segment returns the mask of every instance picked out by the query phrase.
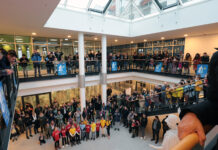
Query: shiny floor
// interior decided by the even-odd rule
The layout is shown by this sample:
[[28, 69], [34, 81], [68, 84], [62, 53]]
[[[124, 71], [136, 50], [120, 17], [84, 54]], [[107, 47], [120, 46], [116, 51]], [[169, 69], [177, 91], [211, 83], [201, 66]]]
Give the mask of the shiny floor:
[[[94, 141], [88, 140], [90, 141], [84, 141], [79, 145], [74, 146], [72, 147], [70, 146], [62, 148], [64, 150], [151, 150], [153, 149], [149, 147], [149, 144], [153, 144], [155, 143], [150, 141], [150, 139], [151, 135], [147, 135], [146, 140], [142, 140], [142, 139], [138, 137], [136, 138], [131, 138], [131, 134], [128, 133], [128, 129], [122, 127], [121, 126], [120, 131], [115, 131], [111, 128], [111, 137], [109, 140], [107, 137], [103, 138], [101, 137], [98, 139]], [[19, 137], [17, 141], [13, 141], [15, 142], [10, 141], [8, 150], [54, 150], [54, 143], [52, 139], [46, 141], [46, 144], [45, 144], [41, 146], [40, 145], [38, 141], [39, 134], [35, 135], [31, 138], [30, 139], [26, 139], [25, 134], [24, 134]]]

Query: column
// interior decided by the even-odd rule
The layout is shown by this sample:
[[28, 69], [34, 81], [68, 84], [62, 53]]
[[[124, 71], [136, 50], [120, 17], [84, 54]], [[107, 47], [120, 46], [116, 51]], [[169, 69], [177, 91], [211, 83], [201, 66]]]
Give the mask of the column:
[[107, 39], [105, 35], [103, 35], [101, 40], [102, 48], [102, 64], [101, 79], [102, 95], [102, 103], [106, 104], [107, 100]]
[[79, 33], [78, 36], [78, 43], [79, 59], [79, 70], [78, 83], [80, 90], [80, 100], [81, 106], [81, 110], [82, 112], [84, 107], [85, 109], [86, 105], [86, 95], [85, 91], [86, 93], [85, 86], [85, 69], [84, 54], [85, 50], [84, 49], [84, 35], [83, 33]]

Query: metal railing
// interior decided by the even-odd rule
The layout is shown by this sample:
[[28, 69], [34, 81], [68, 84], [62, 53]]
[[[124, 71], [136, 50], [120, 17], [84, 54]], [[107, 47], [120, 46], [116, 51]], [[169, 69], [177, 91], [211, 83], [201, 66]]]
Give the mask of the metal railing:
[[5, 97], [8, 108], [10, 115], [8, 124], [6, 127], [6, 124], [3, 119], [2, 112], [0, 114], [0, 119], [1, 117], [0, 124], [0, 148], [1, 150], [5, 150], [7, 149], [10, 136], [10, 132], [12, 123], [13, 123], [13, 119], [16, 102], [17, 95], [19, 84], [18, 78], [18, 74], [16, 66], [13, 66], [12, 68], [14, 72], [13, 74], [5, 76], [2, 76], [0, 79], [2, 83], [3, 87], [3, 93]]

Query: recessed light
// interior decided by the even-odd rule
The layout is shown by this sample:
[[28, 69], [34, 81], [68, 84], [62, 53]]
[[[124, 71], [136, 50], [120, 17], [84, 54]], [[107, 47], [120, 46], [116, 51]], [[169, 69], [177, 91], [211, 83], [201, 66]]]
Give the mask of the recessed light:
[[189, 34], [184, 34], [185, 37], [189, 36], [187, 35]]
[[166, 37], [161, 37], [162, 40], [166, 39], [164, 38]]
[[132, 43], [134, 43], [134, 41], [129, 42]]
[[65, 41], [68, 41], [67, 37], [66, 39], [65, 37]]
[[95, 39], [94, 37], [94, 40], [98, 40], [97, 36]]
[[116, 40], [115, 38], [115, 42], [118, 42], [117, 38]]
[[36, 35], [36, 33], [34, 32], [32, 32], [32, 35]]
[[66, 36], [69, 38], [71, 38], [71, 35]]
[[144, 38], [144, 42], [147, 42], [146, 38], [145, 40]]

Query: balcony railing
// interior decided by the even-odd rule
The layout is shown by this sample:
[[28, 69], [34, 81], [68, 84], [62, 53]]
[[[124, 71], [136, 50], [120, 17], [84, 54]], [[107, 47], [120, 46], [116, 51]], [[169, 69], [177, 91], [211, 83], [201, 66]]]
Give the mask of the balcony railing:
[[[8, 124], [5, 122], [3, 118], [4, 112], [1, 112], [3, 110], [0, 110], [0, 148], [2, 150], [6, 150], [8, 146], [8, 143], [10, 135], [11, 125], [13, 121], [13, 117], [15, 108], [17, 95], [19, 83], [18, 80], [18, 74], [17, 69], [18, 68], [14, 67], [13, 68], [14, 73], [10, 75], [5, 76], [1, 76], [0, 78], [1, 84], [2, 82], [3, 93], [1, 93], [1, 100], [4, 96], [5, 98], [9, 113]], [[4, 109], [6, 109], [5, 107]]]
[[[196, 64], [192, 62], [182, 61], [184, 62], [175, 61], [169, 62], [148, 60], [144, 59], [134, 59], [136, 60], [130, 59], [117, 60], [113, 59], [115, 60], [108, 60], [107, 63], [107, 73], [128, 72], [136, 71], [139, 72], [152, 73], [164, 75], [181, 76], [194, 76], [196, 73], [198, 64]], [[34, 78], [35, 81], [35, 79], [44, 77], [47, 78], [57, 78], [69, 76], [71, 77], [74, 76], [79, 73], [79, 63], [77, 60], [68, 61], [56, 62], [55, 61], [48, 63], [49, 62], [44, 62], [32, 63], [34, 62], [26, 63], [19, 63], [17, 64], [18, 68], [18, 72], [19, 76], [22, 80], [21, 79], [22, 82], [24, 78]], [[86, 60], [85, 63], [85, 71], [86, 75], [95, 74], [99, 74], [101, 71], [101, 61], [97, 60]], [[65, 66], [65, 74], [59, 74], [59, 64], [61, 64]]]

